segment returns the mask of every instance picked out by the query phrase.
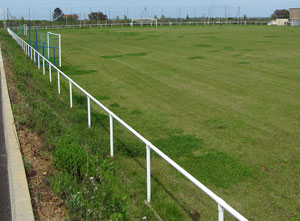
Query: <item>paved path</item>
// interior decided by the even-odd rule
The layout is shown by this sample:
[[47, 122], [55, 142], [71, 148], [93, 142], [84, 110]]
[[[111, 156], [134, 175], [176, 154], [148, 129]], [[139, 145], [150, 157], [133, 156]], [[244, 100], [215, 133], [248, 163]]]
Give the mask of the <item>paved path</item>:
[[1, 97], [1, 83], [0, 85], [0, 220], [7, 221], [11, 220], [11, 213], [10, 204], [8, 175], [7, 166], [7, 157], [5, 144], [3, 126], [2, 102]]

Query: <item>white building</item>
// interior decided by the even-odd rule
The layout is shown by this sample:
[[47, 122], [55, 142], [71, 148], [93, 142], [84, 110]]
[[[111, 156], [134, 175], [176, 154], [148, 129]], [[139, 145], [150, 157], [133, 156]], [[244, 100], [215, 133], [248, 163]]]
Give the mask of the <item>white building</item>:
[[289, 21], [289, 19], [275, 19], [277, 20], [273, 20], [268, 23], [268, 25], [270, 25], [283, 26], [288, 25]]

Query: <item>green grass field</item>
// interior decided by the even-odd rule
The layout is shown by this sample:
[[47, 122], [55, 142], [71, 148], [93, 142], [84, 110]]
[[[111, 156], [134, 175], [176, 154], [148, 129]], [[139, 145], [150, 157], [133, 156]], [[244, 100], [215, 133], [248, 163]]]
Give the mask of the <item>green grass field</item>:
[[[300, 208], [300, 68], [299, 62], [300, 52], [300, 29], [288, 27], [244, 26], [204, 26], [200, 27], [120, 28], [54, 30], [62, 35], [63, 70], [84, 88], [198, 179], [242, 214], [251, 220], [281, 220], [298, 219]], [[162, 217], [168, 220], [182, 220], [197, 217], [196, 210], [204, 220], [216, 219], [217, 213], [217, 205], [161, 159], [152, 155], [152, 205]], [[121, 127], [115, 124], [116, 150], [115, 162], [126, 174], [139, 200], [146, 198], [145, 147]], [[104, 138], [107, 142], [108, 134], [101, 134]], [[101, 110], [93, 106], [95, 112]], [[68, 93], [67, 89], [61, 92]]]

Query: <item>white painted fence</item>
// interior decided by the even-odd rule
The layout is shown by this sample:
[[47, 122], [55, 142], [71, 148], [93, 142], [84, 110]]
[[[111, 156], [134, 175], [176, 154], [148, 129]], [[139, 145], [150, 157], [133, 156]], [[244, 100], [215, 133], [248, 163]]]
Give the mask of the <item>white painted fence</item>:
[[266, 25], [269, 23], [266, 21], [212, 21], [200, 22], [192, 21], [188, 22], [176, 21], [169, 21], [165, 22], [158, 22], [157, 25], [155, 24], [148, 24], [128, 23], [118, 23], [88, 24], [64, 25], [59, 25], [35, 26], [31, 26], [31, 28], [48, 29], [54, 29], [73, 28], [84, 28], [101, 27], [99, 28], [106, 27], [129, 27], [154, 26], [185, 26], [216, 25]]
[[57, 72], [58, 92], [60, 95], [60, 76], [65, 77], [69, 82], [70, 104], [71, 109], [73, 105], [72, 98], [72, 87], [73, 85], [79, 89], [83, 93], [87, 96], [88, 127], [91, 127], [91, 113], [90, 102], [91, 100], [105, 111], [109, 115], [110, 129], [110, 152], [112, 158], [114, 153], [113, 146], [113, 120], [117, 121], [138, 138], [144, 143], [146, 147], [147, 175], [147, 202], [150, 203], [151, 197], [151, 165], [150, 156], [151, 150], [156, 153], [171, 165], [189, 180], [193, 183], [200, 189], [204, 192], [216, 202], [218, 206], [218, 221], [224, 221], [224, 209], [228, 212], [238, 220], [246, 221], [247, 219], [239, 213], [229, 205], [223, 200], [201, 183], [195, 178], [170, 158], [161, 151], [149, 141], [131, 127], [96, 99], [60, 70], [55, 66], [46, 58], [16, 34], [8, 28], [7, 31], [16, 41], [22, 48], [26, 55], [30, 57], [33, 62], [38, 64], [39, 70], [42, 62], [42, 68], [44, 76], [46, 74], [45, 67], [48, 62], [49, 76], [49, 81], [52, 82], [52, 68]]

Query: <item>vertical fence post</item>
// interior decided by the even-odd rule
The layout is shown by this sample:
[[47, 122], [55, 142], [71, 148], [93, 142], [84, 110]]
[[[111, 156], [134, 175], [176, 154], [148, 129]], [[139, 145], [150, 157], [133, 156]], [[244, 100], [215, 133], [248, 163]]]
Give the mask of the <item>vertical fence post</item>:
[[60, 94], [60, 74], [58, 70], [57, 73], [57, 78], [58, 90], [58, 94]]
[[90, 105], [90, 98], [91, 97], [87, 96], [87, 103], [88, 117], [88, 126], [90, 129], [91, 125], [91, 120]]
[[55, 66], [55, 58], [56, 60], [55, 55], [55, 47], [53, 47], [53, 63]]
[[43, 73], [45, 76], [45, 60], [43, 56]]
[[37, 59], [38, 65], [38, 69], [40, 69], [40, 56], [41, 55], [37, 54]]
[[218, 203], [218, 221], [224, 221], [224, 210]]
[[61, 54], [61, 35], [59, 35], [59, 67], [63, 66], [62, 65], [61, 59], [62, 61]]
[[48, 55], [47, 53], [48, 57], [49, 60], [50, 58], [50, 47], [49, 49], [50, 45], [49, 42], [50, 44], [49, 38], [49, 34], [47, 31], [47, 46], [48, 50], [47, 48]]
[[51, 65], [48, 61], [49, 74], [49, 78], [50, 82], [52, 82], [51, 69]]
[[114, 156], [113, 145], [113, 118], [111, 114], [110, 117], [110, 154], [112, 158]]
[[32, 46], [30, 49], [30, 55], [32, 61]]
[[146, 156], [147, 160], [146, 158], [147, 164], [147, 202], [150, 203], [151, 197], [151, 165], [150, 150], [151, 150], [149, 146], [147, 144], [146, 147]]
[[34, 58], [33, 59], [35, 64], [36, 62], [36, 51], [34, 51]]
[[72, 83], [69, 79], [69, 86], [70, 100], [70, 107], [71, 109], [73, 105], [72, 98]]

